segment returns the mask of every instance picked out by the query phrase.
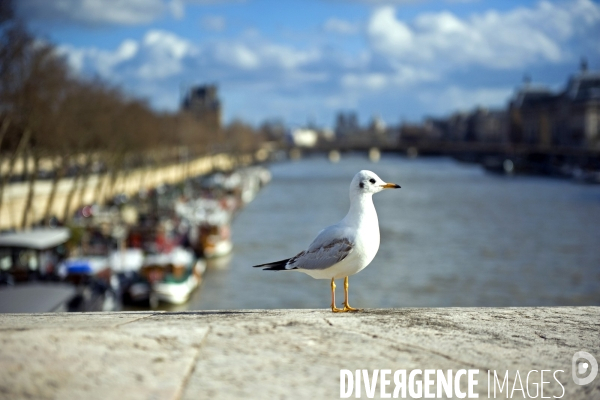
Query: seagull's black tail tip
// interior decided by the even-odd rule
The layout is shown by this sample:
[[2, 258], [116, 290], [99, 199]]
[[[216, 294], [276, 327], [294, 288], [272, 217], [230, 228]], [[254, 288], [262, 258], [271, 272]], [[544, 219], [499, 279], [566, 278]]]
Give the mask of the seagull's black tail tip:
[[286, 266], [288, 262], [291, 259], [284, 259], [286, 260], [282, 260], [253, 266], [255, 268], [263, 268], [263, 270], [276, 271], [282, 270], [286, 270]]

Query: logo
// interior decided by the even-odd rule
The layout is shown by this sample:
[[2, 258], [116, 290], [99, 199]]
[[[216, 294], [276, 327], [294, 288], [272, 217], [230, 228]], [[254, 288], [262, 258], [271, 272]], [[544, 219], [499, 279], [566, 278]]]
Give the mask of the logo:
[[[583, 351], [579, 351], [574, 354], [572, 360], [572, 377], [575, 384], [580, 385], [586, 385], [590, 383], [595, 379], [598, 374], [598, 364], [596, 360], [592, 355], [588, 353]], [[588, 373], [589, 370], [589, 374], [586, 376], [584, 375]]]

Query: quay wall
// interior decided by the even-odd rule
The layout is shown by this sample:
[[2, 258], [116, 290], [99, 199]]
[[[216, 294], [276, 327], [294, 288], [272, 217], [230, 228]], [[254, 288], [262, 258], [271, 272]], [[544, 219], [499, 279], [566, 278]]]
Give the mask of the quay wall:
[[[89, 178], [82, 189], [81, 181], [77, 183], [73, 177], [64, 178], [59, 181], [50, 214], [63, 217], [68, 196], [74, 184], [78, 185], [71, 203], [71, 212], [81, 205], [99, 202], [116, 194], [123, 193], [129, 195], [136, 193], [142, 189], [149, 189], [164, 184], [170, 184], [180, 182], [190, 177], [208, 173], [216, 169], [229, 170], [240, 164], [245, 165], [250, 164], [253, 159], [251, 155], [236, 157], [223, 153], [214, 155], [202, 157], [183, 163], [154, 167], [144, 167], [119, 173], [116, 180], [112, 186], [110, 174], [92, 174]], [[17, 182], [9, 184], [5, 189], [3, 201], [0, 210], [0, 229], [20, 228], [29, 189], [28, 182]], [[34, 198], [27, 218], [29, 224], [41, 220], [44, 216], [52, 185], [51, 180], [37, 180], [34, 184]]]
[[[521, 308], [465, 308], [367, 309], [357, 313], [335, 314], [328, 310], [240, 310], [230, 311], [25, 314], [2, 314], [0, 320], [0, 399], [99, 399], [116, 398], [139, 399], [329, 399], [340, 398], [340, 370], [367, 370], [370, 377], [375, 370], [390, 369], [388, 394], [394, 391], [393, 372], [404, 369], [408, 374], [415, 370], [478, 370], [473, 389], [478, 398], [520, 398], [540, 397], [540, 382], [544, 387], [543, 398], [600, 399], [600, 375], [587, 385], [577, 385], [572, 378], [572, 361], [575, 353], [585, 351], [600, 360], [600, 307], [525, 307]], [[488, 372], [496, 372], [501, 382], [507, 376], [503, 391], [488, 397]], [[381, 398], [379, 379], [374, 397]], [[363, 382], [361, 398], [368, 398]]]

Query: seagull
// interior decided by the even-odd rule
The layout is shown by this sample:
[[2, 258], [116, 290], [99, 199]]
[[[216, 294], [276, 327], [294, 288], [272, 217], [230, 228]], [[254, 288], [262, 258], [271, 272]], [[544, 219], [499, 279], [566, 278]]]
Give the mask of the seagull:
[[[303, 272], [316, 279], [331, 279], [331, 308], [333, 312], [360, 311], [350, 306], [348, 300], [348, 277], [359, 272], [369, 265], [374, 258], [379, 248], [380, 238], [378, 219], [372, 199], [372, 195], [386, 189], [392, 189], [401, 188], [397, 184], [385, 182], [374, 173], [367, 170], [362, 170], [353, 177], [349, 190], [350, 198], [350, 208], [347, 214], [341, 221], [322, 230], [313, 241], [307, 249], [290, 258], [282, 260], [254, 266], [268, 271], [298, 271]], [[335, 279], [344, 278], [345, 299], [343, 308], [337, 308], [335, 301]]]

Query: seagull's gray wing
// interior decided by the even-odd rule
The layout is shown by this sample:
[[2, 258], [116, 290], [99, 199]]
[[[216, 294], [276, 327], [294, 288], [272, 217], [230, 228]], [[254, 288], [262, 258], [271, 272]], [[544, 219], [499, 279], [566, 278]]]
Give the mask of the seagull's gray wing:
[[287, 262], [286, 269], [296, 269], [319, 270], [327, 269], [346, 258], [354, 250], [354, 238], [347, 230], [335, 225], [322, 230], [317, 237], [311, 244], [307, 250], [300, 253], [293, 257]]

